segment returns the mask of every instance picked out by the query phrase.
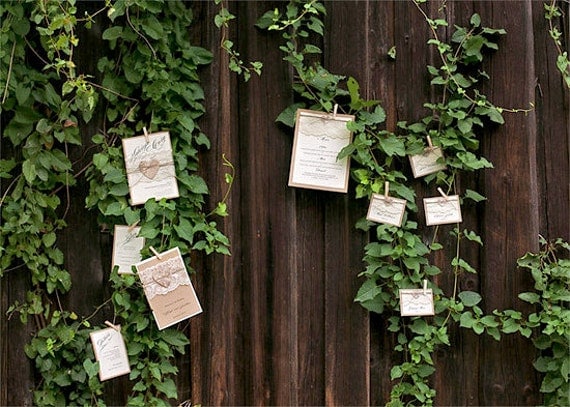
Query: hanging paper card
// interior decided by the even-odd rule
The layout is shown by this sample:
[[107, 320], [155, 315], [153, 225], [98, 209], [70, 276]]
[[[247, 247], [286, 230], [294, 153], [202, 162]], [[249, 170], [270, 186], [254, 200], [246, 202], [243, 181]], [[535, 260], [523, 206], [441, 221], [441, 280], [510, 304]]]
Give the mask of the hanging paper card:
[[346, 193], [348, 189], [349, 171], [350, 162], [348, 157], [338, 160], [338, 155], [342, 149], [352, 142], [352, 134], [347, 128], [347, 123], [355, 119], [353, 115], [342, 115], [328, 114], [309, 110], [299, 109], [297, 111], [294, 142], [291, 160], [288, 186]]
[[120, 325], [113, 328], [107, 328], [89, 333], [96, 359], [99, 363], [99, 378], [102, 381], [130, 373], [130, 367], [124, 340], [120, 332]]
[[414, 178], [420, 177], [446, 169], [446, 165], [443, 162], [443, 151], [438, 147], [427, 147], [422, 154], [414, 155], [409, 157], [411, 167]]
[[170, 136], [168, 132], [159, 132], [123, 139], [122, 141], [131, 201], [131, 206], [145, 203], [148, 199], [175, 198], [179, 196], [178, 186], [175, 174]]
[[406, 200], [390, 197], [378, 194], [373, 194], [370, 203], [366, 219], [376, 222], [400, 227], [399, 226], [401, 225], [406, 205]]
[[141, 227], [134, 227], [118, 225], [115, 225], [114, 232], [112, 263], [112, 267], [118, 266], [118, 274], [133, 274], [131, 267], [142, 260], [140, 252], [144, 248], [145, 239], [142, 237], [137, 237]]
[[434, 308], [433, 293], [432, 289], [400, 289], [399, 291], [401, 316], [417, 316], [434, 315]]
[[136, 268], [144, 289], [147, 300], [152, 311], [158, 327], [161, 330], [200, 313], [202, 309], [191, 282], [179, 250], [175, 247], [156, 256], [136, 264]]
[[462, 222], [461, 209], [460, 207], [459, 196], [455, 195], [451, 196], [426, 198], [423, 199], [426, 221], [426, 225], [430, 226], [435, 225], [458, 223]]

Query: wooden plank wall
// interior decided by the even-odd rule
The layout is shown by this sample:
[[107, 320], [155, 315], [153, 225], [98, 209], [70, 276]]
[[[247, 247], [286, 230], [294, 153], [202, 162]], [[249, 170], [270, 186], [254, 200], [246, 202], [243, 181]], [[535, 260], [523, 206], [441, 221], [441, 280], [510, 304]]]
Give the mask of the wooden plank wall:
[[[237, 174], [228, 203], [231, 215], [220, 223], [232, 242], [232, 255], [194, 259], [198, 273], [195, 283], [205, 312], [191, 320], [188, 331], [191, 341], [188, 354], [180, 360], [179, 399], [207, 405], [383, 405], [389, 399], [389, 369], [398, 357], [392, 350], [396, 342], [383, 316], [370, 315], [352, 301], [361, 282], [357, 276], [362, 269], [363, 247], [368, 237], [354, 228], [355, 221], [366, 213], [366, 202], [355, 201], [352, 195], [287, 188], [292, 132], [274, 122], [279, 112], [293, 102], [292, 73], [278, 50], [280, 35], [258, 31], [253, 24], [266, 11], [283, 5], [283, 1], [229, 2], [230, 9], [237, 17], [228, 33], [244, 58], [264, 62], [263, 75], [244, 83], [227, 70], [227, 55], [219, 49], [220, 33], [212, 23], [218, 7], [211, 1], [193, 3], [197, 25], [191, 27], [196, 44], [214, 51], [214, 63], [202, 72], [208, 112], [200, 125], [212, 142], [212, 149], [202, 157], [203, 175], [210, 185], [212, 205], [224, 195], [222, 153], [236, 166]], [[548, 34], [540, 2], [512, 1], [449, 1], [428, 4], [429, 14], [445, 13], [451, 24], [466, 25], [471, 14], [478, 11], [485, 25], [505, 28], [508, 33], [499, 43], [500, 49], [484, 64], [491, 79], [485, 90], [496, 105], [520, 108], [536, 105], [529, 114], [506, 114], [506, 124], [483, 134], [483, 153], [496, 167], [479, 176], [461, 177], [461, 186], [479, 190], [489, 198], [485, 203], [464, 207], [465, 226], [479, 231], [485, 242], [484, 249], [466, 248], [464, 255], [481, 273], [461, 279], [461, 288], [482, 292], [485, 310], [525, 307], [516, 294], [532, 287], [528, 276], [515, 270], [516, 259], [527, 251], [537, 249], [537, 236], [570, 238], [570, 101], [555, 65], [555, 51]], [[434, 62], [434, 53], [426, 44], [429, 32], [424, 20], [410, 1], [328, 1], [322, 62], [329, 71], [356, 77], [365, 96], [380, 99], [387, 112], [387, 127], [393, 131], [398, 120], [418, 120], [425, 113], [421, 104], [433, 97], [425, 65]], [[438, 405], [535, 405], [540, 403], [539, 380], [531, 365], [536, 352], [528, 340], [510, 336], [499, 342], [454, 328], [451, 333], [452, 346], [436, 353], [438, 370], [434, 377]], [[79, 313], [87, 314], [108, 295], [107, 284], [111, 239], [99, 231], [94, 214], [83, 210], [85, 183], [75, 189], [69, 229], [62, 241], [76, 288], [65, 301]], [[32, 370], [22, 351], [29, 329], [1, 317], [0, 405], [31, 405]], [[3, 311], [23, 294], [27, 283], [24, 274], [10, 274], [1, 281]], [[107, 385], [106, 401], [111, 405], [125, 404], [127, 383], [123, 377]], [[455, 249], [447, 247], [434, 260], [445, 269]], [[429, 193], [421, 182], [414, 182], [420, 199]], [[397, 60], [388, 59], [387, 50], [396, 45]], [[83, 67], [93, 66], [93, 55], [78, 62]], [[96, 124], [82, 133], [86, 141], [97, 128]], [[444, 275], [438, 282], [446, 289], [452, 281]], [[83, 242], [78, 256], [77, 241]]]

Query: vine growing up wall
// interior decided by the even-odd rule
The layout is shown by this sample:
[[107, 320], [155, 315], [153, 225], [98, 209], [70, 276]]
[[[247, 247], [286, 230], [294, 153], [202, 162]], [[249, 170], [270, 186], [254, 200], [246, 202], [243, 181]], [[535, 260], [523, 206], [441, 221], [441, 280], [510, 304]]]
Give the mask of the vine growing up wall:
[[[208, 209], [204, 203], [209, 189], [199, 174], [199, 154], [209, 148], [209, 140], [196, 123], [204, 113], [204, 92], [200, 84], [199, 69], [212, 61], [211, 51], [192, 45], [189, 28], [194, 24], [193, 10], [183, 1], [108, 1], [93, 14], [82, 13], [80, 4], [72, 0], [0, 2], [2, 26], [0, 58], [1, 62], [3, 145], [10, 143], [10, 154], [0, 160], [2, 223], [0, 236], [1, 274], [26, 273], [31, 283], [24, 300], [10, 306], [10, 317], [18, 314], [22, 322], [33, 325], [34, 335], [25, 352], [33, 361], [38, 379], [33, 402], [39, 405], [104, 405], [103, 384], [97, 376], [98, 370], [89, 339], [90, 332], [101, 327], [92, 322], [107, 319], [114, 324], [121, 324], [123, 337], [128, 346], [131, 390], [128, 405], [171, 405], [168, 401], [177, 398], [175, 356], [184, 352], [188, 342], [184, 326], [157, 330], [140, 283], [135, 276], [111, 274], [112, 295], [89, 315], [81, 315], [62, 306], [62, 296], [72, 289], [71, 273], [65, 268], [66, 260], [58, 245], [58, 236], [65, 232], [67, 215], [77, 177], [87, 177], [89, 190], [85, 205], [97, 213], [102, 230], [113, 230], [114, 224], [139, 225], [146, 243], [141, 255], [150, 257], [150, 245], [160, 252], [176, 246], [180, 249], [188, 268], [192, 273], [191, 252], [229, 254], [229, 241], [217, 227], [215, 216], [227, 216], [225, 202]], [[151, 131], [169, 130], [180, 199], [149, 199], [143, 206], [130, 206], [121, 139], [143, 134], [143, 127]], [[78, 47], [92, 45], [79, 43], [78, 31], [90, 29], [98, 24], [107, 52], [97, 63], [97, 72], [84, 72], [75, 57]], [[94, 112], [105, 112], [99, 133], [91, 135], [96, 151], [88, 168], [77, 168], [69, 158], [71, 150], [88, 147], [82, 144], [81, 129], [94, 118]], [[231, 170], [225, 179], [231, 183]]]
[[[492, 164], [479, 153], [481, 133], [504, 123], [503, 114], [527, 111], [496, 107], [481, 90], [481, 84], [492, 80], [484, 70], [483, 60], [499, 49], [500, 38], [507, 33], [503, 29], [486, 27], [478, 14], [473, 14], [466, 26], [455, 25], [452, 29], [444, 18], [430, 17], [420, 1], [411, 2], [422, 16], [431, 33], [428, 43], [434, 48], [436, 64], [426, 67], [436, 98], [425, 103], [426, 116], [399, 122], [395, 132], [385, 128], [386, 113], [379, 100], [363, 100], [357, 79], [329, 72], [318, 60], [322, 51], [317, 44], [324, 31], [323, 15], [327, 12], [323, 4], [315, 0], [289, 1], [285, 7], [268, 11], [258, 21], [258, 27], [282, 33], [284, 60], [294, 69], [293, 87], [296, 101], [277, 117], [277, 121], [294, 128], [296, 109], [305, 108], [332, 113], [334, 105], [341, 112], [354, 115], [356, 119], [346, 125], [354, 134], [353, 142], [340, 153], [338, 158], [351, 157], [351, 172], [356, 198], [370, 199], [373, 194], [389, 193], [406, 201], [406, 209], [401, 226], [378, 224], [362, 218], [356, 226], [369, 234], [371, 242], [363, 248], [365, 269], [360, 275], [364, 281], [354, 300], [370, 311], [384, 314], [397, 340], [394, 350], [399, 353], [401, 362], [391, 367], [392, 387], [388, 402], [390, 406], [417, 405], [433, 405], [436, 394], [429, 381], [435, 371], [434, 352], [437, 348], [452, 346], [449, 333], [452, 324], [472, 330], [477, 334], [486, 333], [499, 341], [502, 333], [518, 333], [528, 338], [538, 325], [534, 314], [525, 320], [520, 312], [512, 310], [496, 311], [491, 315], [485, 315], [479, 305], [482, 300], [480, 293], [462, 289], [459, 284], [460, 276], [478, 271], [462, 256], [466, 245], [484, 245], [476, 231], [463, 228], [459, 222], [453, 228], [433, 227], [428, 230], [419, 227], [417, 197], [408, 169], [408, 158], [438, 148], [444, 152], [438, 162], [442, 169], [423, 178], [428, 187], [437, 195], [459, 195], [462, 207], [484, 203], [486, 198], [477, 191], [460, 187], [459, 179], [466, 174], [492, 168]], [[433, 291], [435, 315], [431, 317], [400, 317], [399, 290], [422, 287], [425, 281]], [[435, 253], [445, 246], [455, 247], [455, 254], [449, 264], [434, 264]], [[452, 273], [452, 286], [438, 286], [439, 277]], [[441, 38], [442, 27], [451, 32], [448, 38]], [[393, 59], [398, 56], [393, 46], [388, 55]], [[448, 236], [441, 231], [450, 228]]]

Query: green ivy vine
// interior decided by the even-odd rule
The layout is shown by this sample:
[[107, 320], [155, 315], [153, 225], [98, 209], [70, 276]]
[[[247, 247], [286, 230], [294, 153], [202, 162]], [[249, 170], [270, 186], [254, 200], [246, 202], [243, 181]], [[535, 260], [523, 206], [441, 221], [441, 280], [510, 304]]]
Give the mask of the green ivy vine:
[[[484, 196], [471, 189], [460, 190], [458, 180], [461, 175], [493, 167], [491, 163], [479, 153], [480, 135], [484, 128], [504, 124], [503, 113], [527, 111], [523, 109], [505, 109], [494, 105], [480, 90], [479, 83], [490, 79], [482, 68], [483, 57], [499, 49], [497, 42], [506, 31], [483, 26], [479, 14], [474, 14], [466, 27], [456, 26], [447, 41], [439, 37], [439, 28], [448, 26], [447, 20], [430, 18], [422, 8], [423, 1], [412, 1], [424, 18], [432, 34], [427, 43], [435, 48], [439, 64], [427, 67], [438, 100], [424, 103], [429, 114], [414, 122], [398, 122], [396, 133], [385, 129], [386, 113], [378, 100], [366, 100], [361, 97], [359, 84], [355, 78], [334, 74], [322, 66], [318, 59], [321, 49], [309, 40], [323, 36], [324, 25], [321, 19], [326, 12], [323, 4], [315, 0], [292, 0], [284, 8], [267, 11], [256, 23], [259, 28], [281, 32], [284, 43], [280, 48], [294, 70], [293, 89], [296, 95], [296, 102], [284, 110], [275, 120], [294, 128], [295, 112], [299, 107], [331, 112], [335, 106], [344, 113], [355, 115], [355, 120], [346, 126], [354, 133], [353, 142], [339, 154], [339, 158], [350, 157], [356, 198], [370, 198], [373, 193], [382, 193], [388, 181], [391, 194], [407, 201], [407, 212], [400, 227], [378, 224], [362, 219], [356, 225], [358, 229], [369, 233], [372, 241], [364, 247], [365, 270], [360, 274], [364, 281], [354, 300], [370, 311], [387, 315], [389, 328], [397, 337], [396, 351], [400, 353], [402, 362], [391, 367], [392, 386], [388, 406], [433, 405], [436, 393], [429, 383], [435, 369], [433, 355], [437, 347], [450, 346], [449, 328], [452, 323], [472, 330], [477, 334], [487, 333], [498, 341], [503, 333], [517, 332], [526, 337], [549, 317], [532, 314], [526, 320], [519, 311], [508, 310], [485, 315], [478, 305], [482, 299], [479, 293], [460, 289], [459, 279], [464, 273], [478, 273], [461, 255], [466, 244], [484, 245], [477, 232], [456, 226], [450, 230], [448, 237], [437, 237], [443, 228], [435, 227], [429, 241], [424, 242], [417, 220], [416, 194], [408, 175], [403, 170], [408, 156], [422, 153], [432, 143], [443, 150], [446, 169], [424, 177], [426, 185], [461, 196], [462, 206], [473, 205], [485, 200]], [[422, 287], [423, 280], [428, 280], [434, 293], [435, 316], [431, 318], [399, 316], [399, 289]], [[432, 262], [435, 252], [442, 249], [444, 242], [455, 242], [456, 254], [445, 269], [453, 272], [453, 287], [439, 287], [436, 282], [443, 270]], [[553, 370], [551, 360], [540, 359], [539, 366]], [[567, 373], [561, 384], [558, 376], [552, 387], [567, 385]], [[389, 57], [396, 59], [396, 49], [392, 47]]]
[[[209, 140], [196, 123], [204, 113], [204, 92], [200, 84], [199, 70], [212, 61], [212, 52], [192, 44], [188, 28], [194, 24], [192, 9], [182, 1], [106, 1], [98, 12], [80, 17], [76, 0], [30, 0], [0, 3], [1, 31], [1, 66], [3, 139], [11, 141], [10, 155], [0, 160], [2, 223], [0, 234], [1, 274], [28, 272], [31, 285], [24, 300], [12, 305], [8, 314], [18, 313], [23, 323], [34, 321], [34, 335], [25, 352], [34, 362], [38, 379], [33, 402], [39, 405], [104, 405], [102, 384], [97, 377], [98, 369], [89, 340], [89, 332], [100, 327], [92, 323], [107, 318], [121, 325], [131, 365], [129, 405], [171, 405], [167, 400], [177, 399], [175, 355], [184, 353], [188, 340], [183, 329], [171, 328], [160, 331], [152, 321], [152, 316], [137, 277], [120, 275], [113, 269], [109, 279], [113, 294], [90, 315], [84, 316], [63, 308], [59, 297], [72, 289], [71, 274], [66, 270], [63, 252], [57, 247], [57, 235], [66, 228], [66, 219], [76, 178], [85, 176], [89, 183], [86, 207], [97, 212], [102, 231], [111, 231], [116, 224], [139, 225], [146, 242], [142, 255], [148, 258], [150, 245], [161, 251], [178, 246], [190, 271], [193, 252], [230, 254], [228, 238], [217, 228], [214, 216], [227, 216], [225, 198], [209, 211], [206, 207], [207, 185], [199, 174], [199, 155], [210, 147]], [[130, 207], [121, 139], [141, 134], [145, 126], [150, 131], [166, 130], [170, 131], [180, 198], [173, 200], [149, 200], [140, 207]], [[73, 56], [80, 45], [77, 31], [90, 29], [95, 24], [106, 26], [101, 37], [108, 52], [97, 63], [98, 74], [82, 74]], [[74, 146], [82, 146], [80, 128], [91, 120], [96, 112], [105, 112], [100, 133], [93, 135], [93, 146], [97, 149], [88, 167], [77, 169], [69, 157]], [[230, 188], [233, 176], [231, 172], [225, 175]], [[113, 315], [101, 315], [111, 306]], [[232, 165], [223, 157], [224, 165], [233, 170]]]
[[549, 30], [549, 34], [555, 46], [557, 53], [556, 66], [563, 78], [567, 88], [570, 89], [570, 59], [568, 55], [568, 51], [563, 49], [562, 37], [562, 33], [554, 20], [562, 18], [563, 14], [561, 9], [557, 4], [557, 0], [551, 0], [550, 3], [544, 3], [544, 8], [545, 12], [544, 16], [548, 23]]

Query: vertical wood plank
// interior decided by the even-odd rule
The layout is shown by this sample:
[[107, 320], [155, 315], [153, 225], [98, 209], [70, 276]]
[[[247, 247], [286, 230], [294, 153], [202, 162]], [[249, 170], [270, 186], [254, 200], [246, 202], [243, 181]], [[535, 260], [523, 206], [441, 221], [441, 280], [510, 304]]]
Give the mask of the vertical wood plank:
[[[533, 18], [533, 28], [535, 45], [534, 62], [536, 66], [536, 110], [538, 146], [537, 157], [539, 178], [540, 220], [540, 232], [546, 239], [554, 239], [560, 237], [570, 242], [570, 185], [567, 178], [570, 173], [570, 92], [564, 83], [562, 76], [556, 66], [557, 51], [553, 41], [548, 32], [549, 28], [547, 21], [544, 17], [544, 7], [542, 2], [532, 2]], [[553, 22], [561, 29], [568, 26], [568, 4], [558, 2], [559, 7], [565, 8], [566, 21], [561, 16]]]
[[[527, 251], [537, 249], [539, 225], [536, 155], [536, 135], [535, 112], [527, 114], [505, 114], [505, 124], [486, 135], [483, 144], [484, 154], [496, 165], [494, 169], [485, 173], [485, 189], [488, 199], [483, 217], [485, 249], [483, 256], [484, 274], [480, 277], [485, 300], [484, 310], [489, 313], [494, 309], [516, 308], [525, 310], [525, 304], [518, 300], [518, 294], [532, 288], [529, 277], [516, 269], [516, 259]], [[501, 41], [501, 49], [506, 51], [496, 53], [490, 61], [488, 72], [492, 80], [488, 93], [490, 100], [497, 106], [526, 108], [534, 99], [535, 74], [534, 67], [534, 50], [532, 34], [532, 5], [528, 2], [480, 2], [482, 21], [493, 27], [502, 27], [509, 33]], [[535, 355], [526, 339], [513, 335], [504, 337], [499, 343], [488, 337], [483, 337], [480, 359], [481, 395], [480, 404], [493, 405], [521, 405], [538, 404], [539, 398], [532, 361]]]
[[[362, 258], [366, 236], [354, 228], [356, 221], [366, 214], [365, 203], [355, 201], [350, 192], [346, 194], [325, 193], [322, 197], [325, 203], [325, 234], [325, 338], [326, 348], [325, 365], [326, 405], [368, 405], [370, 400], [370, 333], [368, 312], [353, 301], [361, 283], [357, 277], [363, 268]], [[324, 48], [324, 67], [334, 73], [355, 77], [360, 84], [363, 95], [369, 95], [369, 70], [361, 68], [368, 65], [369, 57], [368, 13], [369, 4], [366, 0], [355, 2], [327, 2], [326, 34]]]

